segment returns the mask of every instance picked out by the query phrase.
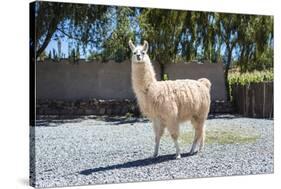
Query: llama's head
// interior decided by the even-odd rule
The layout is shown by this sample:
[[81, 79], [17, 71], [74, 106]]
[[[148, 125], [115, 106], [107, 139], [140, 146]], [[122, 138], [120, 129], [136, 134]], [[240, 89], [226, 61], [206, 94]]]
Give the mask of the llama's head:
[[148, 48], [148, 42], [146, 41], [145, 40], [143, 45], [140, 45], [136, 46], [132, 43], [131, 39], [129, 42], [129, 46], [133, 54], [132, 55], [132, 63], [143, 63], [148, 62], [149, 58], [147, 54]]

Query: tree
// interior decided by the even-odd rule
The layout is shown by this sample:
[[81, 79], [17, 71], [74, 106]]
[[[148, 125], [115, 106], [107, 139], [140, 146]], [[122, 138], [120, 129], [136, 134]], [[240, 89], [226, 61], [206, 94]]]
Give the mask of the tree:
[[[129, 39], [133, 39], [138, 42], [148, 40], [150, 44], [149, 53], [152, 60], [160, 63], [161, 72], [160, 75], [164, 80], [164, 66], [168, 63], [175, 63], [194, 60], [204, 61], [207, 60], [213, 63], [224, 62], [224, 76], [226, 83], [227, 95], [229, 91], [228, 80], [228, 73], [232, 66], [237, 66], [241, 72], [257, 70], [269, 69], [273, 67], [273, 17], [260, 15], [248, 15], [221, 13], [203, 12], [146, 8], [118, 7], [112, 6], [60, 3], [48, 2], [37, 2], [35, 14], [36, 22], [36, 41], [31, 41], [31, 46], [36, 44], [36, 56], [39, 57], [51, 40], [57, 40], [58, 46], [58, 53], [53, 53], [53, 58], [57, 57], [62, 58], [61, 47], [61, 38], [67, 37], [69, 42], [68, 46], [68, 56], [76, 61], [82, 51], [89, 59], [105, 61], [112, 60], [119, 62], [130, 58], [130, 52], [127, 44]], [[87, 55], [86, 50], [91, 52]]]
[[52, 52], [53, 53], [52, 56], [54, 61], [58, 61], [58, 56], [55, 49], [53, 47]]
[[58, 57], [59, 61], [62, 57], [62, 52], [61, 45], [61, 41], [59, 38], [57, 41], [58, 55]]
[[238, 33], [237, 31], [239, 23], [239, 16], [235, 14], [233, 14], [230, 16], [229, 16], [226, 14], [217, 14], [217, 21], [219, 22], [220, 26], [220, 33], [226, 47], [226, 54], [225, 52], [226, 58], [224, 72], [224, 77], [226, 86], [227, 96], [228, 101], [230, 98], [229, 89], [228, 78], [228, 74], [232, 60], [233, 51], [237, 44], [238, 40]]
[[36, 59], [44, 51], [52, 38], [67, 37], [74, 40], [81, 41], [83, 45], [91, 44], [100, 43], [99, 37], [96, 32], [96, 28], [101, 28], [102, 22], [99, 21], [103, 16], [107, 9], [107, 6], [99, 5], [75, 4], [67, 3], [49, 2], [45, 2], [37, 1], [35, 8], [35, 23], [36, 27], [35, 36], [36, 34], [35, 41], [31, 41], [31, 48], [36, 48]]
[[50, 59], [52, 59], [52, 54], [50, 50], [48, 54], [48, 59], [52, 60]]
[[41, 61], [44, 61], [47, 57], [47, 55], [45, 51], [43, 51], [39, 57], [38, 59]]
[[239, 66], [241, 72], [251, 71], [255, 69], [261, 70], [264, 69], [268, 69], [269, 67], [273, 67], [273, 39], [272, 41], [273, 33], [273, 18], [271, 17], [260, 16], [248, 15], [240, 15], [240, 24], [238, 28], [239, 32], [238, 41], [239, 49]]
[[52, 37], [52, 36], [56, 29], [56, 26], [59, 22], [60, 17], [61, 13], [61, 10], [59, 6], [51, 6], [54, 4], [43, 3], [37, 2], [35, 6], [35, 27], [36, 25], [35, 32], [35, 41], [31, 41], [31, 47], [35, 49], [36, 49], [36, 58], [40, 56], [43, 51], [44, 51]]
[[134, 34], [131, 28], [130, 17], [134, 15], [134, 10], [133, 8], [125, 7], [112, 7], [110, 12], [110, 16], [114, 18], [113, 23], [111, 21], [107, 27], [109, 28], [113, 25], [114, 27], [112, 31], [107, 40], [105, 40], [102, 46], [104, 50], [101, 56], [103, 61], [111, 60], [115, 60], [117, 62], [121, 62], [124, 60], [128, 59], [130, 56], [130, 50], [128, 46], [128, 41], [134, 37]]
[[69, 55], [69, 60], [74, 63], [78, 63], [78, 62], [80, 58], [80, 49], [78, 44], [75, 48], [72, 47], [70, 51], [69, 49], [69, 53], [68, 57]]
[[140, 26], [142, 30], [142, 38], [147, 40], [150, 42], [150, 46], [149, 53], [152, 59], [156, 61], [160, 64], [160, 71], [161, 79], [164, 80], [164, 64], [169, 63], [176, 62], [177, 55], [180, 41], [180, 37], [182, 30], [183, 23], [183, 19], [186, 15], [185, 11], [168, 10], [154, 9], [143, 9], [139, 18]]

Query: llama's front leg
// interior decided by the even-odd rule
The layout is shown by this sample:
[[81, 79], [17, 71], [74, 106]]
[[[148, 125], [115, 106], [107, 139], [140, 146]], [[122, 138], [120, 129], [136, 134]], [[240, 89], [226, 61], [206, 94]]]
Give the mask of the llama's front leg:
[[164, 132], [164, 128], [161, 124], [159, 120], [155, 120], [154, 122], [153, 120], [153, 125], [155, 137], [155, 141], [154, 152], [153, 156], [154, 158], [157, 157], [159, 149], [160, 140]]

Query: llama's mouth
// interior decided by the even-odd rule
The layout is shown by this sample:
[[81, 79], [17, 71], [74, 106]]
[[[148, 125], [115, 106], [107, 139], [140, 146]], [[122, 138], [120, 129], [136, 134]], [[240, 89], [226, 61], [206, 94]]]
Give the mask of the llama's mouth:
[[145, 62], [141, 60], [137, 60], [136, 62], [137, 64], [141, 64]]

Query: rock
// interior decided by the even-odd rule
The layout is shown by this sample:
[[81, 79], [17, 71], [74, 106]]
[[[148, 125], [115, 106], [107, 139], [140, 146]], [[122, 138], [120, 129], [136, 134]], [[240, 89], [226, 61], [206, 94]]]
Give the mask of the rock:
[[99, 113], [99, 115], [104, 115], [106, 110], [104, 107], [102, 108], [100, 108]]
[[[139, 108], [135, 99], [133, 100], [126, 99], [122, 100], [100, 100], [92, 98], [93, 99], [79, 100], [65, 100], [67, 101], [59, 100], [46, 100], [38, 99], [36, 100], [37, 104], [36, 105], [37, 115], [51, 115], [60, 114], [73, 116], [74, 115], [97, 115], [95, 114], [102, 115], [124, 115], [129, 112], [135, 116], [139, 116], [140, 114]], [[210, 113], [233, 113], [233, 108], [231, 102], [217, 100], [211, 103]]]

